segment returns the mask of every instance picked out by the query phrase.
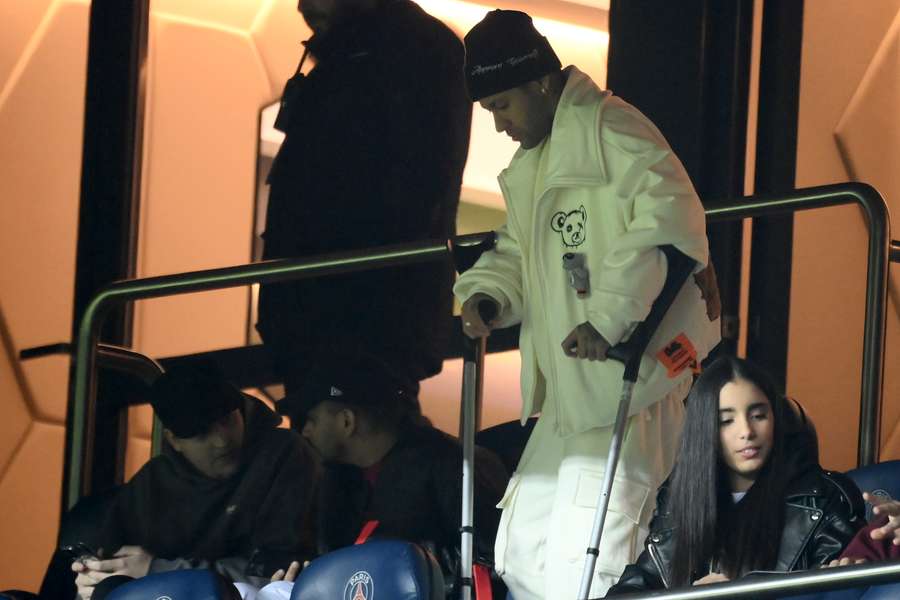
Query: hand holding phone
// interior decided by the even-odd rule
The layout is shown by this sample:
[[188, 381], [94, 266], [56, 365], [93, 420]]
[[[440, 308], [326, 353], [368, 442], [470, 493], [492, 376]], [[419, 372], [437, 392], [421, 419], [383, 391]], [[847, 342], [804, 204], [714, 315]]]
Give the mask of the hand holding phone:
[[94, 549], [84, 542], [77, 542], [71, 545], [61, 546], [60, 551], [68, 556], [72, 562], [79, 562], [88, 559], [96, 559], [100, 558], [100, 552]]

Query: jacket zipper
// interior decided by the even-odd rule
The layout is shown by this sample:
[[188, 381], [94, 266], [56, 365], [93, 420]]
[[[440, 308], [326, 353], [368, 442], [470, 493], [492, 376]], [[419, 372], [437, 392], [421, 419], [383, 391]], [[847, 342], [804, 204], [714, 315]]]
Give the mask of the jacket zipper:
[[[547, 280], [541, 264], [541, 257], [537, 249], [542, 246], [539, 236], [539, 226], [537, 222], [536, 215], [540, 201], [543, 200], [550, 188], [546, 187], [540, 196], [529, 205], [533, 211], [530, 219], [532, 227], [530, 231], [533, 242], [530, 246], [529, 255], [534, 262], [538, 281], [532, 282], [532, 286], [539, 290], [540, 299], [537, 303], [533, 298], [530, 305], [541, 307], [547, 306], [545, 300], [547, 296], [543, 283]], [[545, 374], [545, 396], [541, 403], [546, 401], [548, 392], [559, 390], [556, 381], [556, 366], [551, 351], [548, 361], [548, 369], [552, 372]], [[512, 199], [506, 180], [506, 169], [497, 177], [507, 206], [507, 210], [511, 213]], [[554, 403], [556, 424], [560, 423], [561, 412], [558, 398]], [[541, 315], [541, 327], [545, 335], [549, 334], [549, 327], [545, 316]], [[534, 362], [533, 368], [540, 370], [540, 362], [537, 357], [539, 352], [535, 347]], [[534, 391], [536, 380], [532, 382], [532, 408], [534, 405]], [[528, 264], [522, 266], [527, 270]], [[545, 340], [549, 345], [550, 340]], [[536, 335], [535, 331], [532, 335]]]
[[650, 556], [660, 575], [660, 577], [666, 589], [670, 589], [670, 584], [661, 560], [657, 553], [657, 548], [655, 544], [651, 543], [647, 545]]
[[[552, 378], [552, 388], [548, 384], [545, 397], [551, 388], [556, 396], [554, 400], [555, 418], [558, 428], [562, 425], [561, 419], [563, 411], [561, 405], [562, 400], [559, 396], [560, 387], [558, 383], [558, 377], [555, 357], [550, 349], [548, 359], [550, 374]], [[536, 251], [531, 254], [535, 259], [535, 263], [539, 281], [538, 286], [541, 293], [541, 307], [546, 307], [548, 294], [545, 286], [549, 280], [543, 269], [542, 262], [543, 257], [540, 252]], [[540, 205], [551, 190], [551, 185], [546, 187], [534, 201], [532, 219], [532, 234], [537, 246], [541, 238], [540, 224], [537, 217]], [[550, 331], [549, 321], [545, 314], [543, 317], [545, 334], [549, 337]], [[546, 340], [549, 347], [553, 347], [551, 340]]]

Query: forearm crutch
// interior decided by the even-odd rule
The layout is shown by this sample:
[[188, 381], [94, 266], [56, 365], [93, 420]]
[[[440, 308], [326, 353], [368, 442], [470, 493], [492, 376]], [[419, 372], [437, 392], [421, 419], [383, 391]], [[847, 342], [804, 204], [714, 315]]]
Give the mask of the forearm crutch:
[[654, 302], [646, 319], [637, 326], [628, 340], [611, 348], [607, 354], [607, 358], [615, 359], [625, 365], [623, 384], [600, 494], [590, 539], [590, 544], [586, 551], [585, 563], [577, 600], [588, 600], [603, 530], [608, 510], [610, 497], [629, 413], [633, 390], [638, 374], [642, 357], [653, 335], [696, 265], [695, 261], [671, 245], [658, 247], [667, 258], [667, 275], [662, 291]]
[[[461, 537], [461, 600], [471, 600], [474, 583], [473, 567], [474, 557], [473, 547], [474, 543], [474, 439], [477, 409], [480, 405], [483, 388], [483, 364], [486, 351], [486, 337], [482, 337], [472, 340], [466, 340], [464, 352], [461, 432], [463, 451], [462, 496]], [[496, 305], [489, 301], [483, 301], [477, 306], [482, 319], [486, 324], [496, 316]]]
[[[463, 452], [461, 532], [460, 560], [460, 596], [462, 600], [472, 600], [474, 584], [474, 436], [477, 424], [483, 386], [483, 364], [486, 351], [486, 337], [473, 340], [466, 338], [463, 348], [464, 365], [463, 370], [460, 434]], [[453, 240], [452, 248], [457, 271], [461, 273], [471, 267], [483, 252], [492, 249], [496, 241], [496, 236], [492, 231], [491, 234], [475, 240], [473, 245], [464, 235]], [[497, 306], [491, 302], [481, 302], [478, 307], [481, 318], [486, 323], [496, 317]]]

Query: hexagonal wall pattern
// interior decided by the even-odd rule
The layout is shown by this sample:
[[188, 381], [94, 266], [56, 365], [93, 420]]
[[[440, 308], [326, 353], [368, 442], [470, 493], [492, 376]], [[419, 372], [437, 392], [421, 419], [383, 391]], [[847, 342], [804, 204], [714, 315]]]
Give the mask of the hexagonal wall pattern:
[[[893, 218], [893, 237], [897, 238], [900, 227], [900, 171], [897, 167], [900, 162], [900, 11], [898, 11], [868, 66], [853, 96], [835, 128], [835, 138], [842, 157], [852, 179], [872, 184], [885, 198]], [[900, 403], [896, 402], [900, 395], [900, 374], [896, 367], [900, 362], [900, 288], [900, 265], [893, 265], [890, 271], [886, 343], [883, 422], [882, 429], [882, 456], [887, 457], [900, 457]]]
[[896, 215], [900, 209], [900, 171], [896, 168], [900, 161], [900, 86], [900, 12], [898, 12], [890, 28], [872, 59], [857, 89], [835, 129], [835, 135], [851, 176], [856, 180], [871, 183], [880, 191]]
[[3, 230], [0, 240], [0, 338], [0, 512], [0, 561], [9, 568], [0, 569], [0, 588], [36, 589], [55, 543], [59, 512], [68, 360], [64, 357], [49, 357], [21, 363], [16, 356], [21, 349], [68, 339], [70, 330], [79, 186], [89, 2], [77, 0], [3, 0], [0, 5], [4, 31], [0, 44], [0, 216]]
[[0, 266], [0, 287], [3, 291], [3, 305], [13, 339], [18, 349], [64, 340], [69, 337], [80, 170], [88, 14], [86, 2], [58, 2], [53, 4], [45, 25], [34, 32], [41, 38], [26, 45], [27, 56], [22, 57], [0, 96], [0, 126], [5, 142], [0, 147], [0, 162], [3, 172], [0, 182], [0, 222], [19, 226], [5, 228], [0, 240], [0, 255], [6, 257]]
[[[67, 359], [54, 357], [19, 364], [15, 354], [24, 348], [69, 338], [79, 184], [89, 3], [85, 0], [1, 0], [0, 11], [5, 27], [0, 46], [0, 130], [3, 134], [0, 219], [6, 226], [0, 240], [0, 254], [11, 258], [0, 265], [3, 346], [0, 355], [0, 399], [5, 416], [0, 433], [0, 510], [17, 518], [0, 521], [0, 540], [17, 539], [17, 544], [1, 544], [0, 559], [17, 567], [0, 571], [0, 588], [36, 589], [55, 540], [63, 449]], [[139, 274], [145, 275], [236, 264], [248, 261], [255, 174], [258, 111], [281, 85], [272, 82], [251, 37], [250, 29], [266, 26], [260, 14], [296, 14], [295, 3], [278, 0], [227, 0], [220, 2], [152, 0]], [[154, 354], [161, 355], [243, 344], [247, 300], [244, 290], [193, 297], [181, 306], [142, 307], [135, 325], [139, 343]], [[146, 457], [146, 424], [135, 422], [131, 471]], [[134, 418], [146, 420], [146, 410]]]
[[[250, 261], [259, 108], [269, 99], [272, 87], [249, 32], [191, 18], [153, 14], [151, 27], [144, 168], [144, 184], [137, 275], [146, 276], [235, 265]], [[245, 344], [248, 293], [244, 287], [216, 292], [158, 299], [139, 303], [135, 316], [135, 347], [152, 356], [163, 356]]]
[[[897, 88], [896, 62], [884, 53], [897, 52], [894, 43], [900, 0], [872, 0], [863, 7], [835, 1], [811, 2], [805, 4], [798, 129], [796, 182], [799, 187], [822, 185], [856, 179], [875, 184], [896, 209], [896, 192], [892, 200], [885, 187], [896, 169], [891, 165], [885, 170], [884, 163], [870, 152], [897, 156], [897, 129], [896, 94], [893, 108], [884, 106], [882, 93]], [[856, 464], [865, 291], [867, 234], [864, 215], [857, 206], [845, 206], [795, 214], [788, 366], [788, 390], [806, 405], [818, 428], [822, 462], [827, 468], [846, 469]], [[887, 321], [882, 439], [882, 458], [897, 458], [900, 445], [889, 440], [900, 416], [900, 372], [896, 367], [900, 350], [900, 330], [897, 325], [897, 302], [890, 300]], [[894, 62], [893, 81], [874, 82], [883, 76], [887, 59]], [[892, 267], [891, 296], [897, 297], [897, 266]], [[894, 209], [894, 238], [900, 225]]]
[[[283, 84], [295, 71], [302, 53], [301, 40], [309, 39], [311, 32], [296, 9], [296, 3], [272, 1], [265, 4], [260, 11], [251, 31], [254, 43], [261, 57], [271, 83], [271, 100], [280, 98]], [[305, 64], [304, 71], [310, 66]]]
[[4, 22], [4, 34], [0, 39], [0, 82], [4, 87], [10, 80], [10, 74], [23, 57], [28, 54], [24, 49], [31, 43], [35, 43], [42, 38], [36, 31], [47, 23], [52, 14], [47, 9], [54, 0], [32, 0], [25, 2], [18, 0], [1, 0], [0, 5], [0, 22]]
[[0, 481], [15, 457], [32, 423], [32, 418], [26, 400], [27, 389], [21, 373], [17, 371], [17, 365], [13, 359], [14, 353], [11, 339], [6, 328], [1, 306], [0, 309], [0, 398], [2, 402], [3, 417], [0, 421]]
[[58, 508], [61, 490], [57, 482], [63, 466], [64, 427], [35, 421], [13, 461], [0, 481], [0, 514], [4, 515], [2, 523], [2, 535], [5, 543], [0, 544], [0, 564], [6, 565], [0, 572], [0, 589], [16, 588], [35, 591], [55, 545], [58, 522]]

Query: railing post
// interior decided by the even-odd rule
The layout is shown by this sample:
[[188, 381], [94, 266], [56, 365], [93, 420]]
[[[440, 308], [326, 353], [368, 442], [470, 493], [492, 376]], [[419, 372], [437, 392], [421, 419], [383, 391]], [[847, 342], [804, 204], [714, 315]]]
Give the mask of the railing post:
[[891, 240], [890, 233], [890, 218], [886, 204], [875, 189], [859, 183], [856, 196], [865, 213], [869, 232], [863, 356], [861, 374], [861, 390], [858, 450], [858, 467], [878, 463], [880, 454], [881, 413], [882, 414], [887, 291], [888, 285]]
[[66, 509], [71, 509], [83, 495], [90, 493], [90, 474], [92, 462], [92, 451], [94, 435], [96, 392], [96, 364], [97, 343], [104, 313], [106, 295], [102, 292], [91, 300], [84, 311], [78, 331], [74, 355], [70, 369], [70, 385], [71, 421], [66, 425], [72, 430], [67, 437], [69, 442], [65, 464], [67, 468], [63, 483], [63, 494]]

